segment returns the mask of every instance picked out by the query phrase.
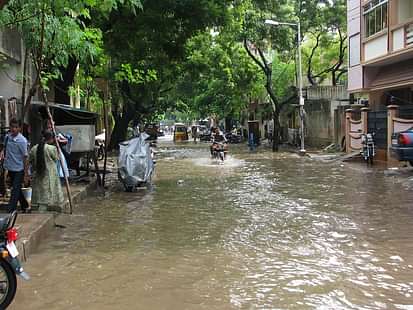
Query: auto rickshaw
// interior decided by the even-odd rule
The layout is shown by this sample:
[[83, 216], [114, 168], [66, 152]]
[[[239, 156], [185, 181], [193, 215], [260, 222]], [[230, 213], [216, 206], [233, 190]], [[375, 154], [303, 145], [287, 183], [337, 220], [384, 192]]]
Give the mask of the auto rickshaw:
[[173, 137], [173, 141], [175, 142], [184, 141], [188, 141], [189, 138], [188, 135], [187, 127], [183, 124], [179, 123], [175, 124], [175, 125]]

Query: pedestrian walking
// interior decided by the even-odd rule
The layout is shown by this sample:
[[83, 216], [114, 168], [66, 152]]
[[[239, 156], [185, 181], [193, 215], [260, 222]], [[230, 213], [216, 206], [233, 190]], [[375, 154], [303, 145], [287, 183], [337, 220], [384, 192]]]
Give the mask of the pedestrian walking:
[[249, 134], [248, 144], [249, 146], [250, 151], [255, 151], [256, 146], [255, 141], [254, 133], [251, 131]]
[[3, 151], [0, 154], [0, 159], [4, 160], [4, 169], [7, 170], [8, 176], [10, 177], [12, 189], [11, 190], [11, 196], [9, 201], [8, 210], [10, 212], [17, 210], [17, 203], [20, 202], [21, 210], [25, 213], [29, 206], [22, 193], [22, 183], [28, 184], [29, 180], [28, 171], [28, 143], [26, 138], [21, 133], [21, 122], [13, 118], [9, 122], [10, 130], [5, 139]]
[[60, 205], [64, 202], [64, 198], [60, 180], [58, 174], [56, 162], [59, 158], [57, 147], [53, 145], [55, 141], [54, 137], [51, 131], [45, 131], [43, 134], [43, 140], [31, 149], [29, 159], [33, 170], [32, 191], [32, 205], [38, 207], [40, 211], [46, 211], [51, 207]]
[[196, 143], [196, 140], [198, 136], [198, 130], [197, 126], [192, 126], [192, 136], [195, 143]]

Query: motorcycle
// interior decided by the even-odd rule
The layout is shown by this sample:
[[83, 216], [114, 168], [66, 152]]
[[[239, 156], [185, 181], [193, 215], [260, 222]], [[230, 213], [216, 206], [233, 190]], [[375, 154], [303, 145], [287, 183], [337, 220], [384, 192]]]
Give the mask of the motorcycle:
[[94, 149], [97, 160], [102, 160], [104, 159], [105, 151], [105, 145], [103, 141], [101, 141], [95, 140], [95, 149]]
[[373, 158], [375, 157], [376, 153], [376, 148], [374, 140], [374, 133], [369, 133], [365, 134], [361, 134], [361, 141], [362, 147], [361, 154], [366, 162], [368, 163], [366, 164], [373, 164]]
[[211, 146], [211, 155], [213, 159], [220, 160], [223, 162], [226, 158], [228, 150], [227, 147], [226, 143], [219, 142], [215, 142], [215, 140]]
[[242, 142], [242, 138], [241, 135], [232, 133], [233, 132], [227, 132], [225, 135], [226, 138], [229, 143], [234, 144], [238, 144]]
[[17, 218], [17, 213], [16, 211], [10, 214], [0, 216], [0, 309], [6, 309], [14, 299], [17, 288], [17, 283], [16, 274], [25, 280], [29, 280], [30, 278], [28, 274], [24, 271], [18, 258], [19, 253], [16, 247], [15, 242], [18, 238], [17, 230], [14, 226]]

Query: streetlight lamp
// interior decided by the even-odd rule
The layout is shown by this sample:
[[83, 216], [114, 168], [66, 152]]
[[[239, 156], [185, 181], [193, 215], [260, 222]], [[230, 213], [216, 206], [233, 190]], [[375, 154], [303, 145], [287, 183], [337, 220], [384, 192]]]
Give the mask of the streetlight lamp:
[[303, 88], [302, 71], [302, 67], [301, 44], [301, 28], [300, 21], [297, 23], [280, 22], [269, 19], [265, 20], [265, 24], [276, 26], [285, 25], [290, 26], [297, 27], [298, 35], [297, 43], [298, 45], [298, 60], [299, 72], [298, 76], [299, 86], [299, 104], [300, 124], [301, 146], [299, 151], [300, 155], [305, 155], [306, 151], [305, 152], [304, 137], [304, 105]]

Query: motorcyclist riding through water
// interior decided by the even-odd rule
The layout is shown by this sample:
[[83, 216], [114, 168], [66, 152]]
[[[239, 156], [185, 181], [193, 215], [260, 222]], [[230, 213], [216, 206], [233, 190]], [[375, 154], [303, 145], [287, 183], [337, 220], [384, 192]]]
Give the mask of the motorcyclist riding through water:
[[225, 159], [227, 151], [227, 140], [225, 136], [219, 128], [215, 128], [212, 132], [211, 141], [212, 139], [212, 144], [210, 147], [210, 152], [212, 157], [218, 159], [219, 157], [222, 161]]

